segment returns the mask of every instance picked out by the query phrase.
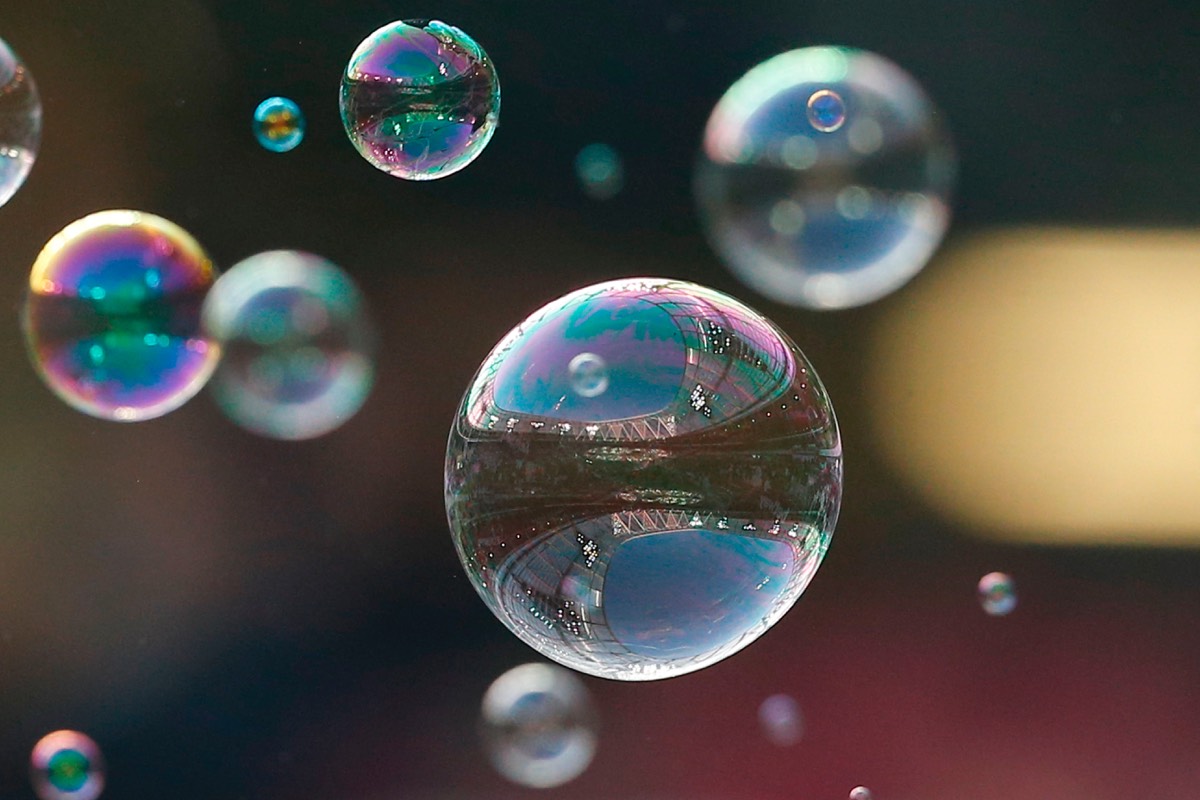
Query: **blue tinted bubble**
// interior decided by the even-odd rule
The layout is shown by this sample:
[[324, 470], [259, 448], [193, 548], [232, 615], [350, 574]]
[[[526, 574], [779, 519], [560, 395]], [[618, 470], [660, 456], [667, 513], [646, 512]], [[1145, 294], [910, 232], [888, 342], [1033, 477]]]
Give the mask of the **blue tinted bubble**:
[[30, 775], [35, 792], [41, 800], [93, 800], [101, 794], [105, 783], [103, 758], [97, 745], [90, 737], [76, 731], [60, 730], [47, 735], [37, 742], [30, 757]]
[[290, 151], [301, 143], [305, 135], [306, 123], [302, 111], [296, 103], [289, 99], [281, 97], [271, 97], [259, 104], [254, 113], [253, 129], [256, 139], [263, 148], [273, 152], [281, 153]]
[[846, 117], [845, 105], [841, 97], [835, 92], [823, 89], [812, 94], [807, 102], [808, 117], [813, 127], [822, 132], [831, 133], [841, 128], [845, 121]]
[[581, 149], [575, 160], [575, 170], [584, 193], [595, 200], [607, 200], [617, 195], [624, 186], [624, 167], [620, 155], [610, 146], [596, 142]]
[[32, 168], [39, 149], [42, 118], [42, 108], [37, 88], [27, 67], [10, 47], [0, 38], [0, 207], [4, 206], [24, 183]]

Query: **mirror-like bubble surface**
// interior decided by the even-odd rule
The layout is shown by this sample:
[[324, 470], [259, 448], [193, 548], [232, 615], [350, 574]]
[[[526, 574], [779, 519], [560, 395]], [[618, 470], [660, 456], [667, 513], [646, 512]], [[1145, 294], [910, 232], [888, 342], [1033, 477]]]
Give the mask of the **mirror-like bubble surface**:
[[572, 389], [579, 395], [586, 398], [596, 398], [607, 390], [609, 384], [608, 367], [603, 358], [593, 353], [584, 352], [574, 357], [568, 364], [568, 371], [570, 375]]
[[992, 616], [1006, 616], [1014, 610], [1018, 602], [1014, 581], [1008, 574], [1000, 572], [992, 572], [982, 577], [978, 584], [977, 590], [980, 603], [986, 613]]
[[30, 765], [32, 786], [40, 800], [92, 800], [100, 795], [105, 783], [104, 764], [101, 752], [95, 742], [83, 733], [69, 730], [60, 730], [48, 734], [36, 743], [31, 754]]
[[802, 712], [796, 700], [787, 694], [776, 694], [768, 697], [762, 702], [758, 710], [759, 723], [766, 738], [774, 744], [783, 747], [796, 744], [803, 737], [804, 723]]
[[260, 102], [253, 115], [253, 129], [256, 139], [263, 148], [273, 152], [280, 153], [291, 151], [301, 143], [305, 135], [306, 123], [303, 113], [298, 105], [290, 99], [279, 97], [272, 97]]
[[375, 335], [359, 290], [341, 269], [319, 256], [295, 251], [273, 251], [254, 255], [236, 264], [218, 279], [202, 308], [205, 333], [221, 344], [224, 355], [211, 387], [218, 404], [233, 421], [252, 432], [280, 439], [307, 439], [325, 434], [344, 423], [359, 410], [372, 388]]
[[47, 385], [65, 402], [80, 411], [106, 420], [135, 421], [158, 417], [181, 406], [204, 386], [216, 366], [220, 348], [201, 334], [200, 307], [217, 274], [208, 256], [189, 234], [171, 222], [144, 212], [117, 210], [96, 213], [68, 225], [45, 245], [32, 267], [22, 322], [31, 359]]
[[445, 177], [463, 169], [478, 157], [495, 132], [500, 106], [500, 88], [494, 67], [484, 50], [466, 33], [441, 21], [394, 21], [369, 35], [353, 53], [342, 78], [340, 101], [341, 117], [347, 134], [362, 156], [375, 167], [396, 177], [412, 180], [428, 180]]
[[[824, 556], [836, 523], [841, 491], [841, 442], [830, 401], [811, 366], [796, 346], [770, 321], [727, 295], [691, 283], [659, 279], [627, 279], [581, 289], [547, 305], [512, 330], [491, 352], [470, 384], [451, 432], [446, 463], [446, 505], [454, 542], [471, 581], [492, 611], [518, 636], [546, 656], [583, 672], [623, 680], [652, 680], [699, 670], [745, 647], [777, 621], [804, 591]], [[590, 397], [573, 390], [570, 363], [583, 351], [607, 363], [608, 390]]]
[[594, 143], [586, 146], [580, 150], [575, 159], [575, 170], [584, 194], [596, 200], [608, 200], [616, 196], [624, 186], [624, 166], [621, 157], [611, 146], [601, 143]]
[[485, 748], [495, 769], [508, 779], [519, 784], [536, 788], [549, 788], [569, 782], [586, 770], [593, 758], [597, 745], [597, 720], [590, 698], [581, 681], [570, 672], [548, 664], [532, 663], [516, 667], [501, 675], [488, 689], [483, 699], [481, 715]]
[[874, 795], [866, 786], [857, 786], [850, 791], [848, 798], [848, 800], [874, 800]]
[[724, 94], [708, 120], [695, 180], [696, 199], [710, 241], [721, 259], [748, 285], [776, 301], [817, 309], [844, 308], [869, 303], [899, 288], [921, 270], [939, 244], [951, 218], [948, 203], [956, 169], [952, 146], [933, 106], [919, 85], [897, 66], [877, 55], [845, 48], [812, 47], [783, 53], [753, 68]]
[[42, 107], [35, 83], [28, 69], [19, 56], [0, 38], [0, 208], [7, 203], [24, 183], [32, 168], [39, 149], [42, 119]]

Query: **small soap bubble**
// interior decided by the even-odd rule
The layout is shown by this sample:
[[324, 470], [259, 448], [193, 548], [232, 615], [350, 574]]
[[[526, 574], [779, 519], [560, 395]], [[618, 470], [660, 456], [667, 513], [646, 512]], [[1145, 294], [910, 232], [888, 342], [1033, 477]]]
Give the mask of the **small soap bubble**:
[[235, 265], [217, 280], [203, 305], [203, 330], [223, 347], [224, 355], [211, 387], [219, 406], [234, 422], [257, 434], [287, 440], [309, 439], [328, 433], [353, 416], [364, 402], [372, 386], [375, 334], [359, 290], [341, 269], [319, 256], [295, 251], [272, 251], [254, 255]]
[[253, 128], [256, 139], [263, 148], [276, 153], [288, 152], [298, 146], [304, 138], [306, 127], [304, 115], [298, 105], [291, 100], [283, 97], [271, 97], [259, 104], [254, 113], [254, 123]]
[[611, 146], [601, 143], [593, 143], [582, 148], [575, 159], [575, 170], [584, 193], [595, 200], [608, 200], [617, 195], [624, 187], [624, 167], [620, 155]]
[[201, 332], [200, 308], [217, 272], [201, 246], [185, 231], [169, 221], [141, 211], [115, 210], [95, 213], [68, 225], [47, 243], [32, 266], [22, 322], [31, 361], [51, 390], [69, 405], [92, 416], [116, 421], [139, 421], [161, 416], [183, 405], [205, 385], [216, 366], [220, 347]]
[[781, 747], [793, 745], [802, 738], [804, 726], [803, 717], [799, 705], [794, 698], [785, 694], [777, 694], [767, 697], [758, 708], [758, 718], [763, 731], [768, 740]]
[[978, 584], [978, 597], [985, 612], [992, 616], [1005, 616], [1014, 610], [1018, 600], [1013, 580], [1008, 574], [1000, 572], [992, 572], [982, 577]]
[[874, 795], [866, 786], [857, 786], [850, 791], [848, 800], [874, 800]]
[[26, 65], [4, 40], [0, 38], [0, 207], [4, 206], [15, 194], [25, 182], [37, 157], [40, 141], [42, 118], [42, 107], [36, 85]]
[[575, 356], [568, 364], [571, 386], [574, 392], [583, 398], [592, 398], [600, 396], [607, 390], [610, 381], [607, 364], [603, 358], [596, 354], [585, 352]]
[[487, 690], [482, 702], [482, 726], [485, 748], [495, 769], [514, 783], [536, 788], [548, 788], [565, 784], [580, 775], [591, 764], [597, 745], [597, 722], [591, 700], [582, 682], [570, 672], [548, 664], [532, 663], [519, 666], [501, 675]]
[[840, 95], [833, 91], [825, 89], [812, 93], [807, 103], [808, 120], [816, 130], [826, 133], [831, 133], [841, 128], [846, 119], [845, 105]]
[[46, 735], [36, 743], [31, 754], [30, 763], [31, 780], [35, 792], [41, 800], [92, 800], [101, 794], [105, 781], [103, 757], [96, 743], [85, 734], [70, 730], [59, 730]]
[[419, 181], [446, 177], [466, 167], [480, 155], [495, 132], [500, 106], [500, 86], [492, 62], [479, 44], [461, 30], [441, 21], [396, 21], [377, 30], [360, 43], [346, 66], [341, 83], [340, 110], [345, 131], [361, 156], [378, 169], [396, 177]]

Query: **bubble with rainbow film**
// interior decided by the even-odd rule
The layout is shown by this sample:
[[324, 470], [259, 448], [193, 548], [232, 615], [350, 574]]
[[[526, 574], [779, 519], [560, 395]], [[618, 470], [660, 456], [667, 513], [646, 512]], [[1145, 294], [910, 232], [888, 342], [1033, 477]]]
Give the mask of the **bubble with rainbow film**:
[[983, 576], [978, 583], [977, 592], [980, 603], [985, 612], [991, 616], [1005, 616], [1012, 612], [1016, 607], [1018, 600], [1014, 581], [1008, 574], [1001, 572], [992, 572]]
[[30, 775], [34, 790], [40, 800], [93, 800], [101, 794], [105, 781], [105, 768], [100, 749], [91, 738], [80, 732], [69, 730], [59, 730], [46, 735], [34, 745], [30, 760]]
[[707, 124], [695, 179], [696, 199], [709, 240], [720, 257], [741, 280], [764, 295], [781, 302], [818, 309], [844, 308], [872, 302], [899, 288], [921, 270], [939, 244], [950, 221], [949, 199], [956, 169], [952, 144], [932, 103], [914, 79], [890, 61], [869, 52], [837, 47], [810, 47], [787, 52], [761, 63], [732, 85], [716, 105]]
[[31, 359], [48, 387], [70, 406], [98, 418], [133, 422], [161, 416], [181, 406], [204, 386], [216, 366], [220, 348], [201, 333], [200, 307], [217, 274], [210, 259], [193, 237], [173, 223], [145, 212], [115, 210], [95, 213], [68, 225], [47, 243], [32, 266], [23, 314], [23, 327]]
[[394, 176], [410, 180], [428, 180], [445, 177], [463, 169], [479, 156], [495, 132], [500, 106], [500, 85], [494, 68], [485, 51], [470, 36], [455, 27], [436, 20], [398, 21], [380, 28], [362, 41], [351, 57], [342, 77], [340, 100], [341, 117], [348, 136], [361, 155], [375, 167]]
[[[685, 281], [629, 278], [581, 289], [546, 305], [503, 337], [470, 382], [450, 434], [445, 473], [446, 504], [453, 538], [466, 572], [487, 605], [514, 633], [545, 656], [586, 673], [623, 680], [651, 680], [698, 670], [740, 650], [766, 631], [795, 603], [821, 563], [835, 526], [841, 495], [841, 442], [831, 403], [814, 370], [795, 344], [773, 323], [729, 296]], [[571, 366], [584, 352], [606, 364], [604, 392], [578, 392]]]
[[273, 152], [281, 153], [291, 151], [301, 143], [305, 135], [306, 123], [302, 111], [294, 101], [283, 97], [272, 97], [260, 102], [253, 115], [253, 128], [256, 139], [263, 148]]
[[268, 251], [240, 261], [219, 278], [207, 298], [202, 312], [205, 332], [221, 344], [224, 355], [211, 387], [219, 405], [234, 422], [256, 433], [280, 439], [310, 439], [332, 431], [355, 414], [368, 396], [373, 380], [374, 327], [368, 318], [363, 298], [352, 280], [338, 267], [322, 257], [298, 251]]
[[4, 40], [0, 38], [0, 207], [4, 206], [22, 186], [30, 173], [38, 152], [42, 120], [42, 108], [36, 85], [26, 65]]

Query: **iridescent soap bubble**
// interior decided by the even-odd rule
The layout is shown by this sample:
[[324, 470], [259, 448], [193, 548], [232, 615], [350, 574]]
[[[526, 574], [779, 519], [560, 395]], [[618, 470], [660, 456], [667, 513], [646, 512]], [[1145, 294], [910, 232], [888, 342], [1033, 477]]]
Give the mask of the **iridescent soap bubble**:
[[897, 289], [919, 272], [939, 245], [950, 220], [948, 201], [954, 181], [956, 157], [939, 115], [920, 86], [900, 68], [876, 54], [838, 47], [811, 47], [783, 53], [756, 66], [730, 88], [715, 107], [706, 128], [695, 180], [697, 204], [709, 239], [718, 255], [743, 282], [776, 301], [818, 309], [844, 308], [869, 303]]
[[509, 670], [494, 681], [483, 698], [481, 715], [485, 748], [495, 769], [508, 779], [519, 784], [536, 788], [549, 788], [569, 782], [585, 771], [592, 760], [597, 746], [597, 721], [590, 698], [581, 681], [570, 672], [548, 664], [530, 663]]
[[304, 116], [298, 105], [290, 99], [279, 97], [271, 97], [261, 102], [255, 110], [253, 120], [253, 128], [256, 139], [262, 147], [270, 151], [280, 153], [287, 152], [298, 146], [304, 138], [306, 124]]
[[390, 23], [371, 34], [355, 50], [343, 74], [340, 98], [341, 117], [348, 136], [363, 157], [375, 167], [394, 176], [410, 180], [428, 180], [445, 177], [464, 168], [478, 157], [495, 132], [500, 106], [500, 89], [495, 70], [485, 51], [465, 32], [439, 21], [419, 20]]
[[223, 274], [209, 293], [202, 312], [205, 332], [221, 344], [224, 354], [211, 388], [219, 405], [232, 420], [250, 431], [275, 438], [292, 440], [318, 437], [340, 426], [357, 412], [369, 393], [373, 380], [374, 332], [362, 296], [350, 278], [339, 267], [316, 255], [293, 251], [271, 251], [248, 257]]
[[850, 791], [848, 800], [874, 800], [874, 795], [866, 786], [857, 786]]
[[35, 161], [40, 143], [42, 108], [35, 82], [20, 57], [0, 38], [0, 207], [4, 206], [24, 183]]
[[798, 703], [791, 696], [784, 694], [776, 694], [768, 697], [762, 702], [758, 710], [758, 716], [761, 728], [769, 741], [781, 747], [795, 744], [802, 738], [804, 727], [803, 717]]
[[96, 213], [68, 225], [48, 242], [33, 264], [23, 315], [23, 326], [31, 359], [47, 385], [67, 404], [88, 414], [109, 420], [136, 421], [159, 417], [181, 406], [204, 386], [216, 366], [220, 348], [201, 333], [200, 307], [217, 274], [204, 250], [187, 232], [165, 219], [143, 212], [115, 210]]
[[[453, 538], [466, 572], [487, 605], [515, 634], [547, 657], [584, 672], [627, 681], [665, 678], [703, 668], [747, 646], [784, 615], [805, 589], [825, 554], [836, 521], [841, 495], [841, 443], [830, 400], [808, 361], [786, 335], [767, 319], [729, 296], [694, 284], [662, 279], [627, 279], [581, 289], [546, 305], [502, 338], [470, 383], [450, 434], [445, 473], [446, 504]], [[607, 364], [608, 389], [592, 396], [574, 390], [570, 364], [581, 353], [595, 354]]]
[[92, 800], [101, 794], [105, 783], [105, 769], [102, 755], [96, 743], [85, 734], [70, 730], [59, 730], [46, 735], [34, 747], [30, 758], [31, 781], [36, 794], [42, 800]]
[[977, 591], [980, 602], [985, 612], [992, 616], [1004, 616], [1012, 612], [1015, 608], [1018, 600], [1014, 582], [1008, 574], [1001, 572], [992, 572], [982, 577], [978, 584]]
[[620, 192], [624, 184], [624, 169], [621, 157], [611, 146], [601, 143], [594, 143], [586, 146], [580, 150], [575, 159], [575, 170], [584, 193], [595, 200], [609, 200]]

